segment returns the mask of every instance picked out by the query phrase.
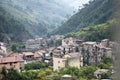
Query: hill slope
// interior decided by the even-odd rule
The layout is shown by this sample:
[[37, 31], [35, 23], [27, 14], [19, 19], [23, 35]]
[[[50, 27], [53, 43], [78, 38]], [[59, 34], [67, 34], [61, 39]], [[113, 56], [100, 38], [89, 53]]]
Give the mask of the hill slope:
[[72, 13], [73, 10], [69, 7], [68, 8], [65, 4], [61, 3], [57, 0], [0, 0], [0, 6], [2, 6], [2, 7], [8, 14], [8, 16], [10, 16], [16, 20], [20, 22], [20, 24], [24, 24], [25, 29], [27, 30], [34, 36], [36, 35], [41, 36], [45, 34], [50, 30], [51, 32], [51, 30], [56, 28], [57, 26], [61, 24], [61, 21], [66, 19], [66, 15]]
[[89, 27], [87, 26], [95, 25], [99, 24], [104, 23], [108, 20], [110, 20], [110, 17], [114, 11], [113, 2], [113, 0], [92, 0], [94, 1], [90, 1], [89, 4], [85, 4], [84, 6], [85, 7], [80, 10], [79, 11], [79, 12], [74, 15], [66, 22], [61, 26], [52, 33], [54, 34], [66, 34], [66, 33], [78, 31], [80, 28]]
[[25, 40], [31, 37], [32, 37], [29, 33], [29, 32], [25, 30], [24, 26], [21, 24], [20, 23], [20, 22], [15, 20], [12, 15], [11, 15], [5, 11], [3, 7], [2, 7], [0, 3], [0, 41], [5, 41], [6, 42], [13, 41], [17, 41], [17, 42]]
[[105, 38], [112, 40], [113, 40], [114, 36], [113, 38], [114, 34], [114, 29], [116, 28], [115, 24], [118, 22], [116, 20], [113, 20], [109, 21], [105, 23], [92, 26], [84, 27], [86, 28], [81, 28], [76, 32], [71, 32], [65, 35], [67, 37], [73, 37], [78, 38], [85, 41], [101, 41], [103, 39], [107, 39]]

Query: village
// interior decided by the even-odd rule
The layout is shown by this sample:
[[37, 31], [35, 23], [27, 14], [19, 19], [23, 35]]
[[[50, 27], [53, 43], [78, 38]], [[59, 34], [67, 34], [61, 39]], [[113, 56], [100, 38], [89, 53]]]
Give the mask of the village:
[[[53, 71], [58, 73], [61, 68], [75, 67], [79, 69], [84, 66], [95, 66], [97, 65], [106, 58], [109, 58], [113, 60], [115, 59], [115, 54], [114, 50], [118, 44], [115, 42], [113, 42], [108, 39], [101, 40], [100, 42], [86, 41], [84, 41], [70, 37], [68, 38], [66, 38], [62, 35], [54, 35], [56, 36], [52, 36], [49, 38], [40, 38], [30, 39], [25, 42], [24, 41], [25, 47], [25, 49], [20, 52], [8, 52], [7, 49], [7, 43], [1, 42], [0, 43], [0, 69], [2, 69], [2, 67], [6, 67], [8, 69], [13, 68], [20, 72], [22, 71], [20, 70], [25, 68], [23, 67], [27, 64], [29, 64], [35, 62], [41, 62], [46, 64], [49, 66], [51, 66]], [[99, 78], [99, 74], [106, 73], [110, 70], [106, 69], [100, 68], [102, 69], [98, 69], [94, 72], [94, 76], [97, 78]], [[111, 65], [111, 73], [114, 73], [113, 68], [112, 70], [113, 66]], [[70, 77], [70, 76], [66, 74], [64, 77]], [[65, 79], [60, 79], [63, 80]], [[67, 80], [66, 78], [65, 80]], [[68, 80], [70, 80], [69, 78]]]

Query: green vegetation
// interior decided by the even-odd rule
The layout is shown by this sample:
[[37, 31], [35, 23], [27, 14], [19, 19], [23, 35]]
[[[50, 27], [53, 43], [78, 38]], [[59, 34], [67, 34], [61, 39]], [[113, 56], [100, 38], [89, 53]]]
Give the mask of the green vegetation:
[[22, 49], [25, 49], [25, 45], [22, 43], [10, 43], [7, 47], [8, 51], [19, 52], [21, 52]]
[[[1, 77], [0, 75], [1, 80], [60, 80], [61, 76], [68, 74], [69, 75], [73, 76], [73, 79], [76, 80], [76, 77], [79, 80], [86, 80], [88, 79], [97, 80], [93, 75], [96, 70], [99, 69], [106, 69], [111, 70], [112, 63], [112, 59], [110, 57], [106, 57], [96, 66], [84, 66], [80, 68], [73, 67], [61, 68], [59, 72], [53, 72], [52, 67], [48, 67], [45, 63], [40, 62], [36, 62], [30, 63], [25, 65], [24, 70], [23, 69], [20, 73], [16, 71], [16, 70], [12, 68], [7, 70], [6, 69], [5, 67], [2, 68], [1, 73]], [[110, 78], [110, 74], [108, 73], [99, 74], [101, 75], [101, 78]]]
[[98, 65], [97, 64], [98, 68], [103, 69], [111, 69], [112, 63], [112, 59], [108, 57], [107, 57], [102, 60], [104, 61], [101, 61]]
[[[113, 0], [92, 0], [94, 1], [90, 1], [89, 4], [86, 4], [85, 3], [84, 8], [80, 9], [79, 12], [74, 15], [66, 22], [52, 33], [55, 34], [66, 34], [70, 32], [74, 32], [73, 33], [79, 30], [81, 29], [79, 28], [84, 28], [86, 27], [93, 26], [95, 27], [99, 25], [100, 24], [107, 25], [107, 23], [106, 22], [112, 19], [111, 15], [115, 12], [115, 9], [113, 9], [117, 6], [113, 4]], [[93, 35], [90, 34], [95, 34], [96, 33], [93, 33], [89, 34], [86, 35], [89, 37], [89, 38], [85, 40], [87, 40], [91, 37], [89, 36], [91, 35], [93, 38], [94, 35]], [[81, 32], [81, 34], [85, 34], [87, 33]], [[103, 36], [102, 34], [103, 38], [107, 36]], [[79, 32], [78, 34], [80, 34]], [[101, 34], [100, 36], [101, 38]], [[104, 23], [106, 24], [103, 24]]]
[[52, 70], [48, 68], [44, 69], [36, 70], [32, 70], [21, 72], [16, 71], [18, 70], [12, 69], [14, 68], [7, 69], [4, 67], [3, 67], [0, 74], [1, 76], [0, 77], [1, 79], [0, 80], [52, 80], [45, 77], [48, 75], [49, 75], [53, 74]]
[[85, 27], [87, 28], [82, 28], [76, 32], [73, 32], [66, 34], [66, 37], [73, 37], [81, 39], [87, 41], [99, 41], [103, 39], [107, 38], [111, 40], [113, 40], [113, 36], [114, 32], [113, 29], [116, 27], [112, 25], [116, 22], [112, 20], [113, 21], [106, 22], [106, 23], [93, 26]]
[[86, 78], [90, 76], [92, 77], [94, 77], [90, 75], [93, 75], [94, 71], [97, 70], [97, 67], [87, 66], [83, 66], [85, 67], [81, 67], [80, 69], [73, 67], [65, 68], [61, 68], [59, 74], [65, 75], [66, 74], [72, 75], [73, 76], [77, 76], [79, 78]]
[[28, 33], [33, 36], [35, 37], [36, 35], [38, 36], [42, 36], [46, 34], [50, 31], [54, 29], [59, 25], [61, 24], [61, 21], [66, 19], [66, 15], [69, 14], [71, 14], [73, 10], [68, 6], [61, 2], [60, 4], [58, 0], [51, 0], [53, 1], [47, 0], [42, 0], [44, 1], [38, 0], [37, 1], [31, 0], [0, 0], [0, 39], [2, 42], [5, 38], [9, 38], [13, 41], [14, 40], [18, 41], [22, 39], [27, 38]]
[[8, 70], [4, 67], [3, 66], [1, 73], [2, 77], [1, 75], [1, 80], [30, 80], [25, 78], [26, 77], [21, 76], [21, 74], [16, 70], [12, 68], [8, 69]]
[[44, 68], [47, 66], [45, 63], [39, 62], [32, 62], [34, 63], [29, 63], [25, 65], [25, 70], [32, 70]]
[[[31, 70], [20, 72], [20, 73], [16, 71], [16, 70], [12, 68], [7, 70], [4, 66], [2, 69], [1, 73], [2, 77], [1, 75], [2, 80], [60, 80], [61, 75], [68, 74], [82, 78], [81, 75], [84, 75], [84, 78], [82, 79], [85, 79], [85, 75], [87, 75], [92, 73], [97, 69], [93, 67], [94, 68], [90, 67], [87, 67], [87, 66], [83, 68], [82, 69], [82, 70], [77, 68], [71, 67], [68, 68], [70, 69], [65, 69], [64, 67], [64, 71], [62, 68], [61, 71], [58, 73], [53, 72], [50, 68], [44, 68], [36, 70]], [[49, 79], [47, 76], [51, 75], [52, 75]], [[81, 72], [83, 69], [83, 73]], [[68, 71], [70, 72], [65, 72]]]
[[110, 77], [111, 76], [107, 73], [103, 73], [102, 75], [101, 73], [101, 79], [109, 79]]
[[6, 11], [2, 5], [0, 5], [0, 41], [4, 41], [7, 42], [12, 41], [16, 41], [17, 42], [22, 41], [29, 38], [30, 36], [31, 38], [31, 36], [28, 31], [26, 31], [23, 25], [23, 24], [20, 23], [20, 21], [15, 20], [13, 16]]

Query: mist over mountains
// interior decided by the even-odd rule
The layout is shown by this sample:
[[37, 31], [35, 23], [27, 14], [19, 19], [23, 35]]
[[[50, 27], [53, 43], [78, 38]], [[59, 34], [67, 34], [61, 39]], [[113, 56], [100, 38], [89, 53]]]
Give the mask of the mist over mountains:
[[[6, 33], [6, 29], [4, 29], [5, 28], [5, 26], [8, 27], [8, 31], [11, 30], [11, 28], [15, 27], [14, 28], [17, 28], [17, 30], [20, 30], [21, 28], [24, 28], [24, 30], [23, 30], [24, 33], [24, 30], [26, 30], [28, 34], [29, 33], [31, 36], [43, 36], [44, 34], [46, 34], [56, 28], [62, 23], [62, 21], [65, 21], [70, 15], [73, 14], [73, 11], [74, 9], [73, 9], [73, 6], [67, 5], [66, 4], [70, 4], [66, 2], [63, 0], [60, 1], [59, 0], [0, 0], [0, 7], [1, 9], [0, 9], [0, 17], [3, 17], [4, 16], [4, 22], [3, 23], [7, 25], [0, 24], [1, 30], [5, 30], [1, 32], [1, 35], [3, 35], [4, 33]], [[11, 19], [14, 20], [15, 24], [11, 24], [11, 20], [9, 21], [7, 19], [9, 19], [9, 18]], [[9, 32], [12, 34], [12, 36], [14, 37], [14, 34], [12, 34], [14, 31], [12, 32], [12, 31]], [[71, 1], [73, 1], [73, 0], [70, 0], [70, 3], [71, 3]], [[3, 20], [1, 20], [1, 24]], [[10, 27], [8, 27], [11, 24], [11, 26]], [[7, 36], [11, 38], [11, 36]], [[20, 25], [19, 27], [17, 25]], [[16, 26], [15, 24], [17, 24]], [[15, 32], [17, 32], [16, 30]], [[15, 23], [18, 22], [18, 23]], [[19, 33], [20, 34], [21, 32]], [[16, 27], [17, 26], [17, 27]], [[18, 27], [18, 28], [17, 27]], [[2, 29], [3, 28], [3, 29]], [[19, 37], [19, 36], [18, 37]]]
[[[97, 25], [105, 24], [110, 21], [111, 24], [111, 21], [109, 20], [112, 20], [111, 16], [115, 11], [115, 7], [112, 0], [91, 0], [87, 3], [89, 4], [83, 4], [84, 1], [74, 0], [60, 0], [62, 1], [56, 0], [3, 0], [1, 1], [0, 2], [0, 31], [1, 29], [0, 35], [0, 39], [1, 41], [8, 40], [17, 41], [21, 41], [25, 40], [29, 38], [36, 37], [42, 37], [50, 33], [51, 34], [60, 34], [67, 35], [67, 34], [71, 36], [72, 35], [73, 37], [76, 36], [79, 38], [82, 38], [79, 36], [88, 36], [94, 35], [91, 30], [91, 27], [87, 29], [89, 31], [85, 32], [83, 28], [86, 30], [86, 27], [93, 26], [92, 29], [97, 30], [100, 28], [102, 29], [103, 27], [94, 27]], [[104, 36], [100, 34], [103, 33], [99, 31], [95, 31], [95, 35], [96, 33], [99, 34], [95, 36], [101, 35], [100, 37], [101, 38], [91, 39], [92, 40], [98, 40], [103, 38], [107, 36], [111, 32], [108, 27], [105, 32], [106, 36], [102, 37]], [[80, 10], [73, 15], [74, 9], [80, 8], [78, 9]], [[104, 28], [106, 28], [108, 25], [107, 26], [105, 25]], [[91, 35], [90, 34], [88, 35], [88, 33], [91, 33]], [[90, 39], [85, 39], [88, 40]]]
[[89, 3], [90, 4], [84, 4], [82, 9], [78, 9], [80, 10], [75, 14], [72, 16], [58, 28], [52, 33], [50, 34], [59, 34], [66, 35], [66, 37], [73, 37], [78, 38], [82, 40], [89, 41], [99, 41], [103, 39], [107, 38], [111, 40], [113, 40], [113, 36], [114, 32], [113, 29], [115, 28], [114, 23], [115, 25], [117, 21], [115, 19], [112, 15], [116, 12], [116, 8], [118, 8], [118, 6], [114, 4], [114, 1], [112, 0], [90, 0]]
[[109, 20], [110, 20], [111, 15], [114, 13], [114, 9], [113, 2], [112, 0], [92, 0], [94, 1], [90, 1], [89, 4], [85, 4], [84, 6], [85, 7], [81, 9], [74, 15], [68, 20], [63, 24], [56, 30], [55, 31], [54, 33], [59, 34], [65, 34], [67, 33], [76, 31], [80, 29], [80, 28], [87, 27], [93, 25], [104, 23]]

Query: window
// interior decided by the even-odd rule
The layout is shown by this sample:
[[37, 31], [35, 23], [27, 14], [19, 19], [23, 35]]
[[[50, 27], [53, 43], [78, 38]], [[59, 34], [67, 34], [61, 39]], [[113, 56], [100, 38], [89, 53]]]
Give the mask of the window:
[[10, 63], [10, 66], [12, 66], [12, 63]]

